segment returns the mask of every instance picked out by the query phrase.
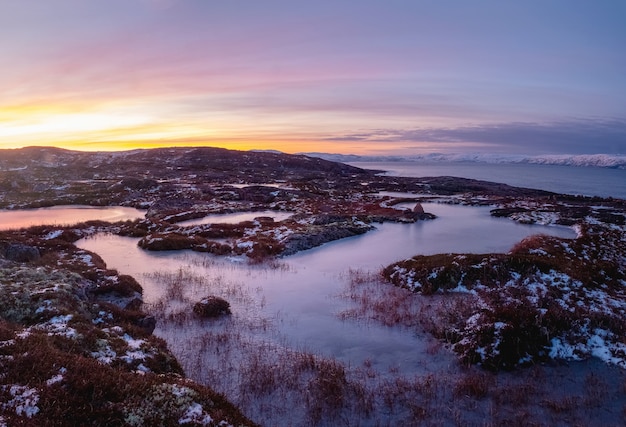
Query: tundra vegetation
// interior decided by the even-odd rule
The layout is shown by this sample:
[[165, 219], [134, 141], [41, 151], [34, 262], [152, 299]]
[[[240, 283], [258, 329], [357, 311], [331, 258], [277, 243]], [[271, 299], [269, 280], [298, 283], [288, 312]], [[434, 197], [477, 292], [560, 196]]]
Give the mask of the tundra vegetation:
[[[154, 325], [149, 316], [138, 309], [141, 289], [134, 279], [103, 268], [96, 255], [69, 248], [49, 253], [47, 247], [40, 247], [43, 257], [35, 262], [19, 262], [0, 259], [0, 367], [2, 374], [0, 389], [0, 420], [7, 425], [254, 425], [220, 395], [209, 388], [187, 380], [180, 365], [162, 340], [151, 334]], [[62, 266], [69, 262], [74, 266], [71, 271]], [[51, 262], [57, 257], [63, 258], [63, 262]]]
[[[383, 277], [395, 285], [423, 295], [444, 294], [467, 294], [463, 315], [451, 322], [441, 322], [433, 333], [453, 344], [453, 348], [464, 362], [477, 363], [492, 370], [509, 369], [557, 358], [582, 359], [592, 355], [626, 369], [626, 264], [626, 239], [624, 231], [624, 217], [615, 216], [610, 224], [600, 219], [607, 216], [603, 209], [589, 210], [587, 217], [578, 224], [579, 237], [573, 241], [546, 236], [532, 236], [522, 241], [505, 254], [446, 254], [430, 256], [419, 256], [387, 266], [382, 273]], [[572, 218], [562, 217], [563, 213], [553, 213], [558, 221], [570, 222]]]
[[[47, 148], [4, 150], [0, 156], [0, 208], [12, 209], [74, 204], [130, 206], [147, 209], [146, 219], [114, 223], [95, 221], [69, 226], [48, 225], [0, 232], [0, 425], [65, 425], [69, 419], [75, 424], [108, 425], [254, 425], [253, 421], [268, 425], [452, 425], [524, 425], [621, 424], [626, 414], [626, 312], [626, 201], [569, 196], [457, 178], [410, 178], [390, 177], [336, 163], [300, 156], [207, 149], [140, 150], [126, 153], [79, 153]], [[190, 249], [219, 256], [238, 255], [271, 268], [283, 268], [279, 258], [337, 239], [365, 233], [381, 221], [407, 222], [434, 219], [416, 205], [425, 201], [495, 206], [492, 214], [525, 223], [559, 224], [576, 227], [580, 237], [570, 241], [540, 235], [522, 241], [507, 254], [445, 254], [416, 257], [389, 265], [379, 272], [351, 271], [345, 276], [347, 309], [337, 314], [347, 321], [380, 322], [392, 328], [408, 328], [424, 335], [433, 358], [453, 350], [459, 361], [443, 370], [409, 378], [396, 371], [378, 373], [367, 360], [360, 366], [346, 366], [339, 361], [285, 345], [279, 340], [254, 340], [255, 332], [269, 332], [280, 318], [265, 317], [253, 291], [181, 270], [176, 275], [155, 270], [153, 279], [163, 281], [166, 297], [145, 306], [138, 281], [108, 268], [98, 255], [76, 248], [74, 241], [101, 232], [135, 237], [146, 251]], [[237, 224], [181, 225], [181, 221], [210, 214], [269, 210], [294, 213], [282, 222], [263, 217]], [[204, 306], [225, 314], [235, 304], [246, 313], [205, 318]], [[380, 197], [380, 191], [420, 194]], [[574, 377], [561, 363], [578, 364]], [[563, 375], [569, 375], [563, 387], [545, 386], [563, 382]], [[415, 209], [402, 208], [406, 202], [416, 203]], [[152, 333], [158, 323], [160, 338]]]

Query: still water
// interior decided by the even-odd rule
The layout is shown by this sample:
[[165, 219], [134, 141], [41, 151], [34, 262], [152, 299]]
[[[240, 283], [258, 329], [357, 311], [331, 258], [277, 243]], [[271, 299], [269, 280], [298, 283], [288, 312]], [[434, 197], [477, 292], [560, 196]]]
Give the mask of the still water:
[[106, 207], [74, 206], [71, 205], [67, 206], [57, 206], [45, 208], [18, 210], [0, 210], [0, 230], [16, 229], [38, 225], [70, 225], [92, 220], [99, 220], [113, 222], [138, 219], [137, 218], [145, 218], [145, 211], [127, 207]]
[[617, 169], [594, 167], [580, 167], [549, 165], [521, 164], [496, 164], [465, 162], [419, 162], [399, 161], [397, 162], [351, 162], [350, 165], [368, 169], [385, 170], [389, 175], [415, 177], [453, 176], [508, 184], [510, 185], [551, 191], [556, 193], [619, 198], [626, 199], [626, 169]]
[[[155, 270], [174, 273], [180, 269], [191, 270], [196, 274], [220, 279], [225, 285], [253, 289], [257, 301], [263, 301], [263, 315], [270, 317], [280, 314], [279, 330], [282, 338], [292, 348], [305, 348], [316, 353], [333, 357], [350, 364], [359, 364], [369, 358], [375, 367], [385, 370], [393, 366], [407, 372], [415, 372], [417, 368], [414, 363], [418, 354], [429, 357], [424, 340], [407, 331], [394, 330], [381, 326], [340, 320], [336, 314], [346, 307], [347, 302], [337, 297], [345, 285], [345, 273], [350, 269], [361, 269], [375, 271], [392, 262], [420, 254], [430, 254], [450, 252], [505, 252], [527, 235], [542, 233], [573, 239], [576, 235], [571, 228], [551, 226], [521, 225], [507, 219], [490, 217], [488, 207], [471, 207], [425, 203], [424, 209], [439, 216], [436, 220], [419, 222], [414, 224], [379, 224], [375, 230], [360, 236], [336, 241], [283, 259], [286, 268], [273, 269], [250, 265], [239, 258], [221, 258], [187, 251], [149, 252], [141, 250], [137, 245], [137, 239], [108, 235], [100, 235], [77, 242], [77, 246], [98, 253], [110, 268], [116, 268], [120, 273], [133, 275], [144, 287], [144, 299], [149, 303], [158, 300], [165, 291], [151, 275]], [[234, 304], [234, 316], [243, 315], [250, 309]], [[197, 295], [198, 300], [205, 295]]]

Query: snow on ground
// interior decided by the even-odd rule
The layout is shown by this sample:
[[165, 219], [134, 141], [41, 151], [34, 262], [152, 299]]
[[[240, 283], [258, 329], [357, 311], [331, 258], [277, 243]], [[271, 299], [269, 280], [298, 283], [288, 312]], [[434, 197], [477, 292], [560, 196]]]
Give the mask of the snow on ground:
[[[625, 226], [607, 224], [592, 217], [577, 226], [578, 236], [576, 240], [566, 240], [539, 236], [530, 238], [516, 246], [511, 253], [498, 255], [472, 255], [471, 261], [464, 255], [443, 255], [417, 258], [397, 263], [388, 268], [386, 274], [394, 284], [418, 293], [466, 291], [472, 293], [476, 298], [473, 314], [469, 315], [464, 326], [453, 331], [455, 349], [465, 360], [499, 369], [532, 363], [546, 358], [572, 360], [582, 360], [593, 356], [607, 363], [626, 369], [626, 346], [623, 342], [624, 320], [626, 316], [626, 247]], [[519, 216], [511, 215], [512, 219], [519, 221]], [[550, 221], [559, 219], [555, 214]]]
[[67, 369], [63, 367], [62, 366], [59, 370], [59, 374], [55, 375], [46, 381], [47, 386], [51, 386], [58, 383], [62, 382], [66, 373], [67, 373]]
[[[138, 402], [127, 401], [114, 403], [124, 414], [127, 425], [149, 425], [157, 419], [184, 425], [230, 425], [227, 421], [214, 422], [227, 417], [221, 408], [191, 387], [176, 383], [187, 381], [171, 368], [172, 356], [163, 349], [161, 341], [149, 335], [136, 336], [140, 331], [128, 326], [120, 315], [120, 309], [112, 310], [108, 304], [101, 305], [95, 300], [89, 300], [83, 290], [85, 280], [74, 273], [42, 267], [17, 266], [0, 269], [0, 346], [0, 416], [0, 425], [16, 425], [20, 423], [39, 425], [46, 411], [54, 411], [54, 406], [58, 404], [48, 388], [62, 387], [61, 398], [68, 399], [65, 391], [86, 386], [92, 380], [81, 374], [79, 386], [74, 370], [84, 364], [84, 357], [96, 361], [111, 369], [146, 379], [147, 388], [136, 394]], [[42, 360], [41, 366], [26, 368], [28, 381], [15, 380], [22, 377], [17, 372], [32, 363], [31, 351], [50, 351], [50, 357], [59, 358], [57, 362]], [[113, 405], [113, 402], [100, 401], [105, 394], [90, 397], [96, 405]], [[85, 254], [79, 254], [78, 259], [87, 260]], [[89, 401], [90, 396], [75, 397]], [[71, 348], [65, 357], [61, 353]], [[188, 383], [194, 387], [200, 387], [192, 382]], [[119, 392], [124, 393], [124, 387], [120, 387]]]
[[51, 240], [57, 238], [63, 234], [63, 230], [55, 230], [50, 232], [42, 238], [45, 240]]
[[[37, 389], [31, 388], [21, 385], [12, 385], [7, 388], [9, 388], [9, 392], [12, 398], [8, 401], [4, 403], [0, 403], [0, 405], [4, 410], [13, 409], [18, 416], [24, 416], [28, 418], [31, 418], [38, 413], [40, 409], [37, 405], [39, 401], [39, 395]], [[8, 386], [2, 386], [2, 388], [6, 388]]]

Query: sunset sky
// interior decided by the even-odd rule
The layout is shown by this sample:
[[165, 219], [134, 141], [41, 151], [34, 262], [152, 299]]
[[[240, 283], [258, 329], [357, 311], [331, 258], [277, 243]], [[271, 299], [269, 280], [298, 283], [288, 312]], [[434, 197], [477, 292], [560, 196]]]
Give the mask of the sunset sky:
[[82, 150], [113, 150], [167, 146], [208, 145], [239, 149], [275, 149], [287, 152], [315, 151], [362, 154], [403, 154], [475, 152], [535, 154], [626, 153], [626, 0], [547, 0], [506, 1], [500, 0], [319, 0], [315, 1], [273, 0], [0, 0], [0, 149], [44, 144]]

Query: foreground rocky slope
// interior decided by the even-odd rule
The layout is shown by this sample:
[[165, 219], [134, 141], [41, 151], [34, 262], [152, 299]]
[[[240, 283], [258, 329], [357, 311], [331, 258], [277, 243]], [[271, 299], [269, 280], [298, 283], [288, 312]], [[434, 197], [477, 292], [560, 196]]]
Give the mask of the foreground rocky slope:
[[3, 374], [0, 380], [0, 425], [202, 425], [207, 426], [254, 425], [222, 397], [208, 388], [185, 379], [181, 368], [162, 340], [152, 335], [155, 320], [141, 311], [141, 288], [133, 278], [119, 275], [113, 270], [108, 270], [97, 255], [78, 250], [64, 239], [63, 233], [42, 236], [35, 230], [20, 232], [5, 232], [0, 235], [0, 370]]

